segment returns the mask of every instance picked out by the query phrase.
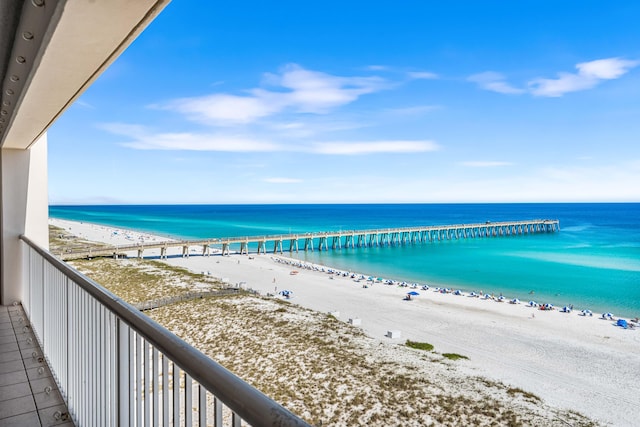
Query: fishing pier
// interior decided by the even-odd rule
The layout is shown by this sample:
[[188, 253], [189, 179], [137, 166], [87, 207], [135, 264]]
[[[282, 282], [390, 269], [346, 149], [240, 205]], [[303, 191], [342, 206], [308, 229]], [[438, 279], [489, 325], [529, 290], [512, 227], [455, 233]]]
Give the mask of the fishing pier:
[[145, 251], [158, 250], [160, 258], [166, 258], [170, 248], [180, 248], [183, 257], [189, 257], [191, 247], [201, 247], [203, 256], [210, 256], [212, 247], [222, 255], [229, 255], [232, 249], [241, 254], [248, 254], [250, 250], [258, 254], [270, 252], [283, 253], [286, 249], [290, 252], [322, 250], [363, 247], [386, 246], [396, 246], [439, 241], [524, 235], [558, 232], [560, 228], [558, 220], [537, 219], [522, 221], [489, 222], [474, 224], [440, 225], [364, 230], [347, 230], [307, 233], [294, 233], [278, 235], [229, 237], [197, 240], [167, 241], [107, 247], [98, 247], [76, 248], [60, 254], [63, 260], [110, 256], [117, 257], [124, 256], [128, 253], [136, 253], [139, 258], [143, 257]]

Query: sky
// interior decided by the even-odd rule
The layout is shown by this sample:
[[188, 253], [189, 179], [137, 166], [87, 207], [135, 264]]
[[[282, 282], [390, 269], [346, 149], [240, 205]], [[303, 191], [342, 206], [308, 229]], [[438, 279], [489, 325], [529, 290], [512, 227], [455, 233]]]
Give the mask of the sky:
[[421, 203], [510, 202], [639, 202], [640, 192], [640, 1], [397, 1], [276, 1], [195, 2], [174, 0], [49, 130], [49, 195], [51, 204]]

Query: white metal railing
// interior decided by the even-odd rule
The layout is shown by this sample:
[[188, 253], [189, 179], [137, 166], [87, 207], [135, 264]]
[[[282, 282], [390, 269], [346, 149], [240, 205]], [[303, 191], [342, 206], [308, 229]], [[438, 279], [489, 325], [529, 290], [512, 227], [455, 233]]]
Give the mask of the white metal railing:
[[25, 237], [21, 237], [24, 263], [23, 306], [73, 419], [78, 426], [227, 426], [240, 427], [243, 421], [254, 426], [308, 426], [305, 422], [104, 288], [39, 247]]

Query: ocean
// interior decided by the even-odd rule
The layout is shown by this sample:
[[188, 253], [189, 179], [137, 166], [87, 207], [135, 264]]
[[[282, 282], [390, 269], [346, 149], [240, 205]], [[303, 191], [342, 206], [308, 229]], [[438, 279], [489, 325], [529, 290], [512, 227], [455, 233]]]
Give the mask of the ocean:
[[375, 247], [293, 253], [293, 256], [305, 261], [319, 263], [340, 269], [403, 281], [489, 293], [562, 306], [572, 304], [576, 307], [628, 317], [640, 316], [640, 203], [555, 204], [452, 204], [250, 205], [50, 206], [49, 217], [87, 222], [148, 232], [180, 239], [263, 235], [435, 225], [491, 222], [532, 219], [559, 219], [561, 232], [532, 235], [453, 240], [411, 245]]

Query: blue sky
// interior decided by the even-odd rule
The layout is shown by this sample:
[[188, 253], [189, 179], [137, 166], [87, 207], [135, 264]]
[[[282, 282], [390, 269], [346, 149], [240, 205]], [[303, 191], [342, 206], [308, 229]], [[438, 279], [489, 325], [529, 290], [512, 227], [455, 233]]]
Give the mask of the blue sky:
[[49, 191], [51, 204], [142, 203], [283, 203], [640, 201], [640, 3], [592, 1], [452, 2], [420, 1], [382, 2], [366, 1], [196, 2], [174, 0], [114, 64], [98, 79], [49, 131]]

